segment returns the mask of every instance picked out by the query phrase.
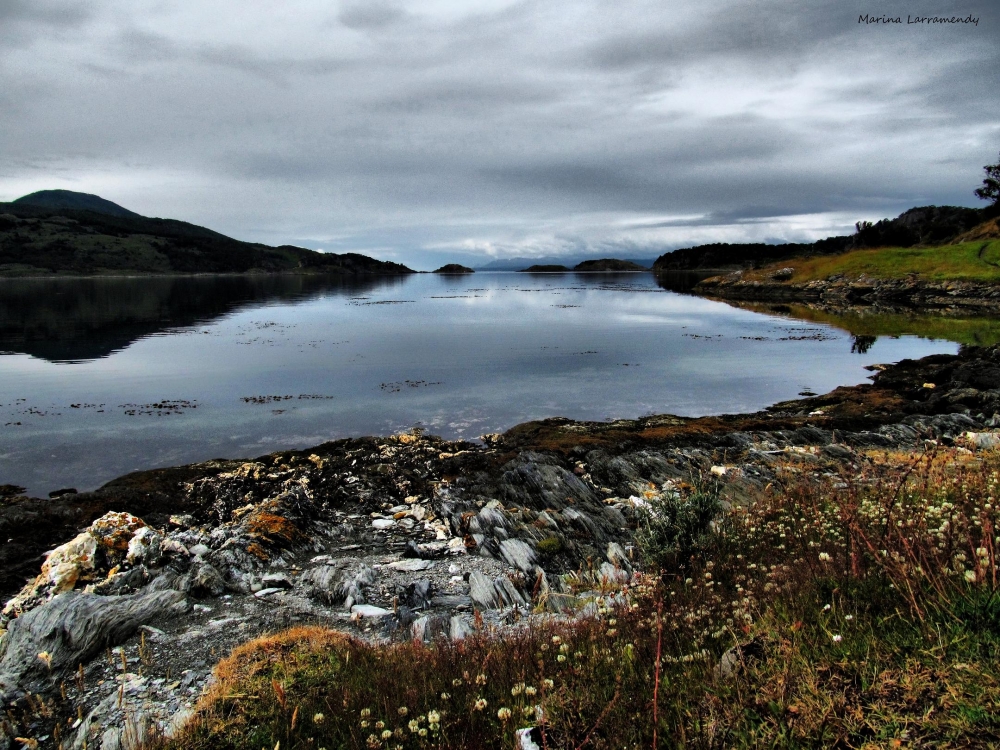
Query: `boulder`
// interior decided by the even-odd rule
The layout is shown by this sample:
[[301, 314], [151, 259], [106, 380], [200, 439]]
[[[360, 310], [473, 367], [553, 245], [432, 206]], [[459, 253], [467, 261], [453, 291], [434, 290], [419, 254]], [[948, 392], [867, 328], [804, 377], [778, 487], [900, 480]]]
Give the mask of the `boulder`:
[[469, 595], [473, 602], [478, 608], [484, 610], [497, 608], [497, 596], [494, 584], [488, 577], [477, 571], [473, 571], [469, 576], [469, 580], [470, 590]]
[[366, 599], [366, 589], [376, 582], [375, 570], [357, 560], [343, 559], [318, 566], [306, 572], [300, 577], [300, 581], [307, 587], [311, 596], [333, 606], [344, 602], [348, 608], [356, 604], [363, 604]]
[[162, 536], [148, 526], [144, 526], [136, 531], [129, 543], [126, 554], [126, 562], [134, 566], [142, 565], [153, 567], [159, 563], [161, 555]]
[[500, 542], [500, 552], [504, 559], [511, 565], [526, 573], [530, 573], [535, 566], [536, 556], [534, 549], [527, 543], [519, 539], [508, 539]]
[[47, 689], [61, 677], [104, 649], [120, 644], [133, 634], [139, 626], [187, 611], [188, 605], [183, 594], [176, 591], [159, 591], [151, 593], [109, 597], [73, 592], [64, 593], [11, 622], [8, 631], [0, 643], [0, 699], [5, 703], [24, 690], [37, 693]]

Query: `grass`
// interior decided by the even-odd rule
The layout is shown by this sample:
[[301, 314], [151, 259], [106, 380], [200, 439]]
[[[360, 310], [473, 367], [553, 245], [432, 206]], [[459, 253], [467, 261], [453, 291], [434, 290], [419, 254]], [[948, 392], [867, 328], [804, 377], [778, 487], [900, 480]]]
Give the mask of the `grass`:
[[855, 279], [863, 274], [877, 279], [894, 279], [916, 274], [925, 280], [938, 282], [955, 281], [1000, 282], [1000, 240], [986, 240], [937, 247], [885, 248], [857, 250], [837, 255], [790, 259], [746, 274], [746, 278], [768, 278], [778, 267], [795, 269], [789, 281], [800, 283], [828, 278], [836, 274]]
[[[860, 476], [820, 482], [791, 474], [788, 483], [767, 487], [752, 502], [722, 512], [709, 539], [698, 537], [697, 554], [675, 569], [637, 577], [616, 596], [596, 600], [597, 614], [575, 622], [552, 620], [497, 634], [484, 629], [460, 644], [373, 646], [322, 628], [299, 628], [245, 644], [216, 668], [217, 682], [200, 704], [196, 718], [168, 748], [514, 748], [517, 728], [538, 727], [543, 748], [779, 748], [988, 747], [1000, 745], [1000, 597], [996, 560], [1000, 455], [943, 450], [926, 455], [876, 454]], [[688, 499], [664, 487], [661, 501], [683, 506]], [[648, 539], [665, 539], [676, 556], [677, 534], [647, 534]]]

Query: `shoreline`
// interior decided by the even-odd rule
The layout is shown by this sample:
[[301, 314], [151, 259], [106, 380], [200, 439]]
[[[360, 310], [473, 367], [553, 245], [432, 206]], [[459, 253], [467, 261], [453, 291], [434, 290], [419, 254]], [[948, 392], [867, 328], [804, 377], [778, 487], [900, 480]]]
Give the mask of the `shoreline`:
[[696, 284], [693, 291], [699, 296], [728, 300], [786, 303], [790, 302], [819, 304], [833, 308], [840, 308], [859, 305], [903, 307], [916, 311], [935, 311], [951, 309], [992, 313], [1000, 312], [1000, 285], [959, 280], [936, 282], [926, 281], [914, 275], [899, 279], [878, 279], [863, 275], [853, 279], [840, 276], [800, 283], [772, 279], [766, 280], [744, 278], [742, 270], [709, 278]]

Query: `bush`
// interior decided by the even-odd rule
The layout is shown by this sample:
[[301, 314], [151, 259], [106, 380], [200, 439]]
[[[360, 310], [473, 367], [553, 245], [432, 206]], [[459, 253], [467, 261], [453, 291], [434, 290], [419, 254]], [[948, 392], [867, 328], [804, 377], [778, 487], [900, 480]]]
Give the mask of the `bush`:
[[723, 508], [716, 489], [699, 488], [686, 499], [675, 493], [667, 493], [650, 498], [636, 536], [636, 541], [640, 554], [647, 566], [654, 570], [669, 571], [685, 569], [690, 566], [693, 557], [703, 555], [711, 540], [711, 524]]

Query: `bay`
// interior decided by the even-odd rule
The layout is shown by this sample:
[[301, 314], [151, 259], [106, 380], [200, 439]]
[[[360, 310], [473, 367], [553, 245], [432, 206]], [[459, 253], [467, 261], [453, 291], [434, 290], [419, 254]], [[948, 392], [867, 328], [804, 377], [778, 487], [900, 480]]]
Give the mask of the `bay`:
[[420, 275], [354, 280], [308, 276], [248, 276], [0, 280], [0, 482], [23, 486], [36, 496], [65, 486], [87, 491], [130, 471], [223, 457], [254, 457], [277, 449], [305, 447], [333, 439], [421, 428], [446, 437], [472, 439], [529, 420], [555, 416], [601, 421], [663, 412], [685, 416], [753, 411], [804, 392], [824, 393], [837, 386], [865, 382], [867, 365], [958, 350], [955, 342], [909, 335], [857, 337], [831, 323], [736, 307], [664, 289], [651, 274], [557, 274], [481, 273], [460, 276]]

